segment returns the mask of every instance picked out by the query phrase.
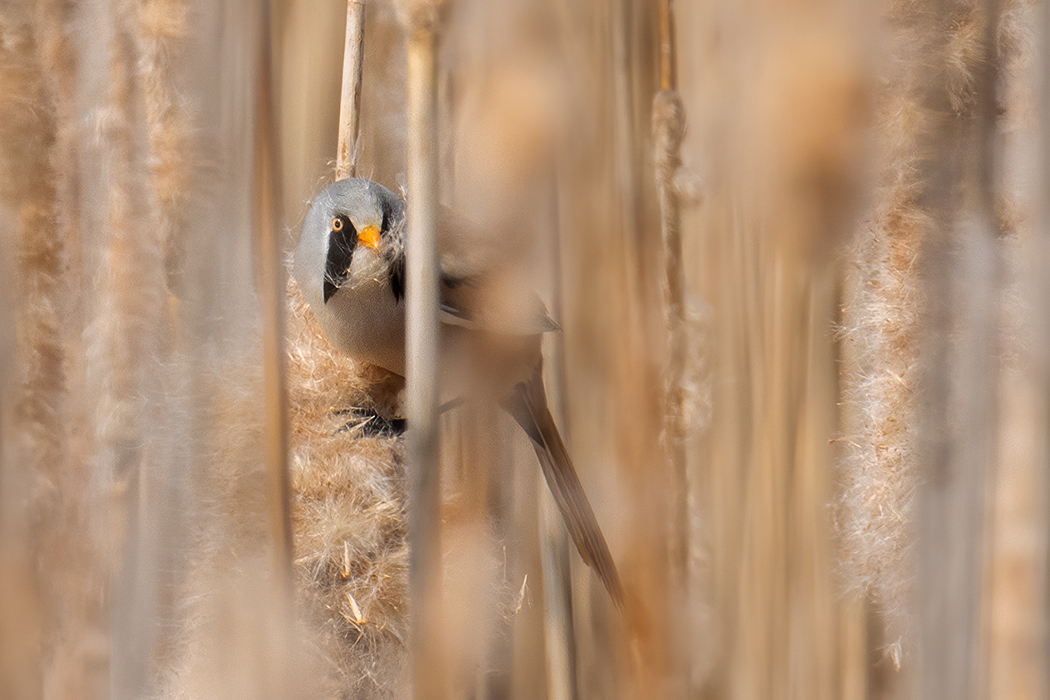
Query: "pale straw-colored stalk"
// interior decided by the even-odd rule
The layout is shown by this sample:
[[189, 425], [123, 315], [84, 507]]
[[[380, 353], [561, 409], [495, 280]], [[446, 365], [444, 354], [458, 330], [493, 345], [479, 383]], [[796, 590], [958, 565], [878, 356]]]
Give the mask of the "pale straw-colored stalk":
[[147, 128], [139, 64], [138, 37], [133, 2], [111, 0], [102, 11], [113, 34], [106, 43], [109, 80], [104, 117], [100, 124], [99, 197], [106, 213], [95, 240], [100, 246], [101, 274], [95, 277], [97, 303], [88, 331], [87, 377], [98, 380], [94, 419], [97, 436], [93, 458], [93, 478], [110, 506], [98, 522], [100, 536], [110, 544], [110, 684], [113, 698], [138, 697], [151, 691], [161, 617], [159, 607], [167, 507], [172, 501], [163, 489], [169, 480], [156, 428], [164, 413], [162, 373], [146, 369], [164, 358], [168, 320], [163, 236], [148, 171]]
[[61, 272], [64, 249], [60, 228], [51, 224], [57, 217], [54, 159], [57, 123], [53, 94], [49, 94], [39, 52], [48, 28], [26, 16], [25, 9], [10, 5], [0, 10], [0, 170], [0, 206], [5, 220], [0, 225], [0, 272], [8, 282], [0, 293], [0, 379], [0, 650], [0, 696], [16, 698], [40, 697], [45, 686], [42, 667], [53, 665], [56, 632], [75, 628], [78, 620], [67, 620], [49, 610], [62, 601], [66, 580], [40, 575], [63, 561], [63, 554], [80, 543], [67, 523], [61, 501], [66, 449], [63, 426], [67, 390], [63, 367], [66, 353], [61, 341]]
[[364, 0], [347, 0], [347, 11], [340, 106], [336, 172], [336, 180], [355, 177], [358, 157], [358, 141], [360, 130], [360, 112], [363, 56]]
[[[1036, 79], [1038, 117], [1036, 121], [1038, 152], [1036, 160], [1036, 223], [1033, 245], [1036, 258], [1032, 287], [1034, 305], [1033, 316], [1036, 321], [1035, 334], [1037, 350], [1033, 354], [1034, 369], [1032, 375], [1038, 384], [1040, 393], [1037, 406], [1043, 420], [1042, 424], [1037, 423], [1036, 431], [1043, 431], [1040, 440], [1033, 451], [1039, 458], [1039, 468], [1044, 475], [1050, 472], [1050, 434], [1045, 432], [1046, 420], [1050, 413], [1050, 200], [1044, 194], [1050, 190], [1050, 3], [1043, 3], [1038, 10], [1037, 50], [1038, 64]], [[1046, 519], [1045, 510], [1049, 494], [1044, 490], [1042, 503], [1044, 531], [1043, 535], [1044, 555], [1042, 577], [1042, 595], [1043, 607], [1041, 624], [1037, 626], [1038, 643], [1043, 649], [1037, 673], [1044, 695], [1050, 682], [1046, 670], [1050, 665], [1050, 646], [1046, 642], [1047, 630], [1050, 626], [1050, 577], [1045, 567], [1050, 557], [1050, 520]], [[1050, 483], [1044, 476], [1044, 486]]]
[[[927, 297], [925, 354], [923, 368], [925, 408], [922, 424], [921, 480], [917, 498], [920, 692], [924, 698], [965, 700], [982, 697], [986, 670], [980, 660], [982, 598], [984, 586], [984, 515], [987, 478], [995, 452], [998, 370], [996, 359], [999, 243], [996, 233], [995, 191], [991, 175], [996, 168], [995, 127], [998, 1], [988, 0], [979, 11], [966, 3], [950, 3], [946, 9], [963, 26], [974, 26], [968, 91], [957, 90], [953, 62], [957, 56], [952, 34], [944, 34], [936, 56], [942, 67], [927, 83], [927, 104], [934, 114], [945, 114], [946, 124], [931, 134], [927, 145], [935, 155], [931, 164], [927, 204], [934, 223], [924, 249]], [[952, 342], [959, 332], [966, 341]]]
[[[543, 482], [538, 488], [544, 601], [544, 645], [549, 700], [570, 700], [575, 697], [577, 688], [575, 631], [572, 618], [572, 600], [570, 552], [567, 533], [554, 499]], [[564, 338], [561, 333], [548, 339], [545, 365], [548, 391], [552, 413], [563, 428], [565, 441], [570, 442], [566, 418], [568, 414]], [[552, 189], [554, 214], [551, 218], [551, 234], [546, 239], [549, 252], [549, 264], [553, 271], [551, 314], [554, 319], [564, 318], [564, 294], [562, 277], [561, 240], [566, 227], [562, 220], [563, 208], [561, 201], [563, 175], [559, 173], [558, 181]]]
[[438, 9], [431, 2], [408, 2], [406, 28], [408, 34], [407, 57], [408, 188], [406, 356], [407, 370], [407, 470], [409, 474], [410, 619], [414, 698], [435, 700], [445, 696], [445, 672], [442, 659], [440, 524], [441, 478], [439, 445], [438, 368], [438, 270], [437, 257], [438, 161], [437, 82]]
[[281, 221], [279, 171], [273, 91], [271, 40], [268, 6], [264, 1], [256, 79], [255, 140], [255, 242], [257, 256], [260, 304], [262, 308], [263, 334], [262, 338], [265, 424], [265, 449], [270, 535], [273, 549], [272, 570], [278, 601], [288, 608], [276, 617], [279, 624], [290, 619], [292, 599], [292, 568], [293, 546], [290, 507], [291, 491], [288, 467], [288, 405], [284, 341], [285, 333], [285, 279], [279, 231]]
[[[671, 606], [683, 611], [688, 610], [690, 549], [689, 544], [689, 504], [690, 482], [685, 444], [685, 380], [687, 345], [685, 314], [685, 276], [682, 255], [681, 225], [681, 202], [675, 184], [675, 177], [681, 166], [680, 150], [685, 131], [685, 110], [677, 89], [674, 14], [672, 0], [661, 0], [658, 5], [658, 19], [660, 42], [660, 91], [654, 96], [652, 110], [655, 177], [659, 206], [664, 259], [663, 296], [668, 352], [665, 368], [663, 437], [670, 462], [671, 492], [669, 497], [668, 530], [669, 598]], [[670, 617], [674, 673], [683, 679], [687, 676], [688, 640], [687, 614]]]

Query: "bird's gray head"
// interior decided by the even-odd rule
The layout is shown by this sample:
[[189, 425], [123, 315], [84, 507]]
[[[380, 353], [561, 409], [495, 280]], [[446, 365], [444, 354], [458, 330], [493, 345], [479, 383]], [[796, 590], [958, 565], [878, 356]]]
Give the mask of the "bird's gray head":
[[352, 178], [335, 182], [320, 193], [313, 202], [305, 219], [295, 255], [293, 273], [306, 300], [315, 310], [321, 308], [350, 277], [354, 274], [366, 275], [389, 263], [393, 246], [399, 245], [393, 238], [400, 233], [405, 213], [405, 202], [385, 187], [366, 179]]

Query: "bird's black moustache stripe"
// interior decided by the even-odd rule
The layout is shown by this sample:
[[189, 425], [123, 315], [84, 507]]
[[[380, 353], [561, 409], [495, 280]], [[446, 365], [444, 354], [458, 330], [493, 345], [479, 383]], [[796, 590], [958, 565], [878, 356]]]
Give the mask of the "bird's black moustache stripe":
[[323, 286], [323, 296], [325, 304], [329, 300], [346, 280], [348, 276], [353, 252], [358, 240], [358, 233], [347, 217], [341, 215], [337, 217], [342, 221], [342, 227], [337, 231], [332, 229], [329, 233], [329, 244]]
[[[396, 301], [401, 302], [405, 296], [405, 278], [406, 274], [404, 253], [403, 250], [396, 253], [390, 263], [389, 270], [389, 280], [392, 292]], [[385, 234], [390, 230], [391, 222], [391, 217], [397, 212], [393, 212], [389, 203], [384, 201], [383, 210], [382, 233]]]
[[391, 261], [389, 275], [391, 288], [395, 298], [399, 302], [403, 300], [405, 296], [405, 257], [402, 252]]

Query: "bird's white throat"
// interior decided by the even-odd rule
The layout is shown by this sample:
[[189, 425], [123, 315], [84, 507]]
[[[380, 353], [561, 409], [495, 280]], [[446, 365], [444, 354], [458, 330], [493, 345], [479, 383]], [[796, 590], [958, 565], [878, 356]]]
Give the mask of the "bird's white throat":
[[349, 273], [346, 281], [342, 286], [355, 288], [361, 285], [379, 282], [384, 284], [388, 283], [389, 275], [389, 264], [380, 254], [369, 248], [360, 245], [353, 254]]

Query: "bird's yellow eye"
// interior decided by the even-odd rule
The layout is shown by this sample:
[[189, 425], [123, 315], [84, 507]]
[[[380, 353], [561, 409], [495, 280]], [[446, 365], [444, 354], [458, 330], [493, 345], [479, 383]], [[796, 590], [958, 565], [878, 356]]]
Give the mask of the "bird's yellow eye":
[[341, 217], [334, 217], [331, 225], [333, 231], [338, 232], [342, 230], [343, 226], [343, 222]]

